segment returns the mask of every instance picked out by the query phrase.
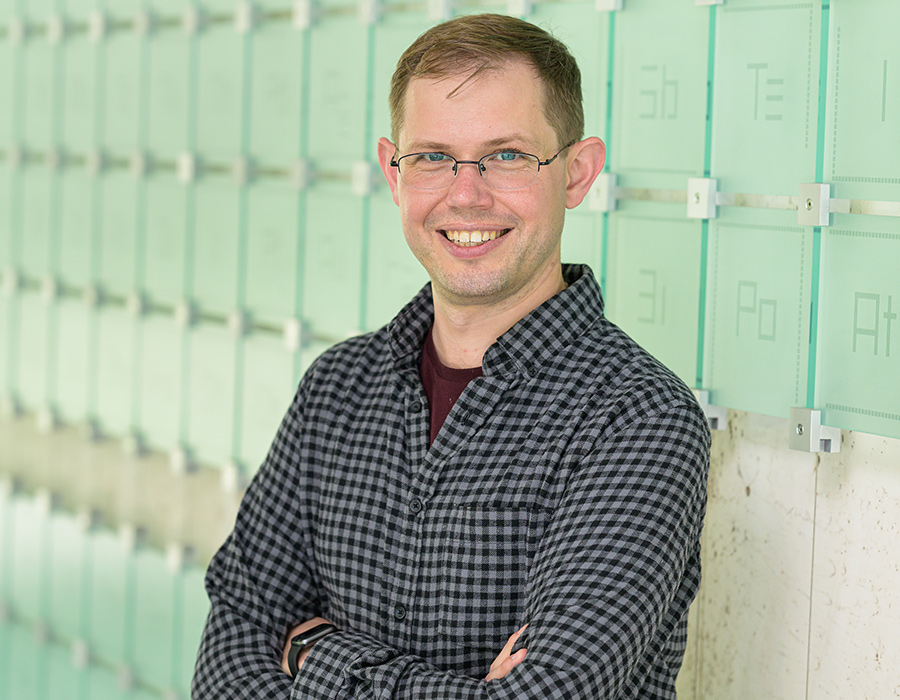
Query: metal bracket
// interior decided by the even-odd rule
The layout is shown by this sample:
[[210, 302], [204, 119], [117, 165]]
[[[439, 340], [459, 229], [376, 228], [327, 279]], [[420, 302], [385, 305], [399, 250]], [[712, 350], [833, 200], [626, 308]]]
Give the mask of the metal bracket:
[[799, 225], [824, 226], [830, 226], [830, 185], [819, 183], [804, 183], [799, 186], [798, 221]]
[[293, 4], [292, 17], [292, 23], [295, 28], [301, 30], [306, 30], [313, 24], [315, 11], [313, 1], [311, 0], [295, 0]]
[[236, 5], [234, 16], [234, 23], [235, 29], [238, 33], [245, 34], [251, 32], [257, 24], [257, 10], [253, 2], [244, 0]]
[[616, 191], [617, 185], [617, 174], [601, 172], [597, 177], [591, 188], [588, 203], [589, 209], [593, 211], [598, 211], [607, 212], [615, 210], [617, 195]]
[[298, 191], [302, 191], [308, 188], [312, 180], [312, 170], [308, 161], [301, 159], [297, 159], [292, 162], [290, 166], [290, 181], [293, 188]]
[[368, 161], [357, 161], [352, 165], [351, 188], [354, 195], [361, 196], [365, 196], [373, 193], [375, 180], [374, 177], [375, 173], [373, 164]]
[[724, 5], [725, 0], [695, 0], [695, 5], [700, 6]]
[[379, 22], [381, 14], [381, 4], [380, 0], [358, 0], [357, 15], [359, 21], [365, 25], [372, 25]]
[[173, 475], [181, 476], [188, 474], [195, 473], [199, 468], [197, 463], [193, 458], [189, 450], [184, 447], [176, 447], [170, 453], [170, 470]]
[[789, 417], [790, 432], [789, 439], [789, 448], [806, 452], [819, 452], [836, 453], [840, 451], [841, 441], [841, 432], [839, 428], [823, 426], [821, 422], [821, 410], [801, 407], [791, 407]]
[[623, 0], [595, 0], [595, 9], [598, 11], [617, 11], [623, 9]]
[[705, 415], [709, 423], [710, 430], [725, 430], [727, 426], [727, 408], [725, 407], [711, 404], [709, 400], [710, 393], [708, 390], [694, 389], [693, 393]]
[[517, 17], [528, 17], [532, 12], [532, 0], [507, 0], [506, 9], [507, 14]]
[[427, 4], [428, 10], [428, 17], [430, 21], [437, 22], [448, 20], [452, 16], [453, 8], [453, 0], [428, 0]]
[[712, 178], [688, 178], [687, 195], [687, 218], [702, 219], [717, 218], [716, 197], [718, 186], [718, 179]]

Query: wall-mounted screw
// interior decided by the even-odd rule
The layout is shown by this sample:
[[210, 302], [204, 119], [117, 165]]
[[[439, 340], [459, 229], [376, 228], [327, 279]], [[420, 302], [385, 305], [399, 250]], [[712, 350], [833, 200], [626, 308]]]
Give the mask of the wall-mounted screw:
[[803, 424], [798, 423], [796, 427], [796, 432], [798, 436], [799, 436], [803, 435], [804, 429]]

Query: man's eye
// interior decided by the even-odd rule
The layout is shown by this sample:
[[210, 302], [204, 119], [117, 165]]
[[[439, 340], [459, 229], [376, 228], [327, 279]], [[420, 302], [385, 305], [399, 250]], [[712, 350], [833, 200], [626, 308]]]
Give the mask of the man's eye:
[[441, 163], [448, 160], [448, 156], [438, 153], [427, 153], [429, 154], [424, 154], [423, 158], [430, 163]]
[[519, 158], [520, 154], [515, 152], [502, 152], [495, 155], [498, 160], [505, 162], [513, 162]]

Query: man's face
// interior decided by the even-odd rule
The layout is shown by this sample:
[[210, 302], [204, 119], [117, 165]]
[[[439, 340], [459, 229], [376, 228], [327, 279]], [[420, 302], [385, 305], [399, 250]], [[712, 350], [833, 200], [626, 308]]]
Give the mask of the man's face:
[[[566, 205], [567, 170], [564, 156], [541, 168], [535, 181], [522, 189], [508, 191], [492, 189], [485, 182], [474, 165], [460, 165], [451, 185], [438, 191], [409, 188], [385, 162], [396, 152], [397, 157], [414, 152], [440, 152], [462, 160], [477, 160], [486, 155], [507, 149], [533, 154], [544, 160], [553, 156], [561, 145], [544, 116], [542, 86], [534, 70], [523, 62], [510, 62], [506, 68], [485, 72], [448, 97], [466, 75], [440, 80], [413, 78], [408, 87], [404, 120], [396, 146], [382, 138], [378, 151], [396, 203], [400, 206], [404, 235], [411, 250], [428, 271], [436, 298], [457, 305], [482, 304], [496, 305], [522, 297], [560, 282], [560, 241]], [[458, 231], [498, 237], [478, 245], [463, 246], [453, 241]]]

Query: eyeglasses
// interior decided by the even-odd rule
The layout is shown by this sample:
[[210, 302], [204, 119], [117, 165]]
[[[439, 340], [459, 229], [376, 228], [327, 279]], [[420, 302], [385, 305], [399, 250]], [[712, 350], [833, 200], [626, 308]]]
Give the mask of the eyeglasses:
[[413, 188], [431, 190], [449, 187], [458, 172], [458, 165], [471, 164], [476, 166], [479, 173], [489, 187], [500, 190], [514, 190], [526, 187], [536, 179], [541, 167], [550, 165], [565, 150], [576, 142], [572, 141], [564, 146], [552, 157], [543, 161], [536, 155], [509, 150], [496, 152], [485, 156], [476, 161], [468, 160], [459, 160], [443, 153], [434, 152], [412, 153], [390, 160], [390, 166], [397, 167], [403, 183]]

